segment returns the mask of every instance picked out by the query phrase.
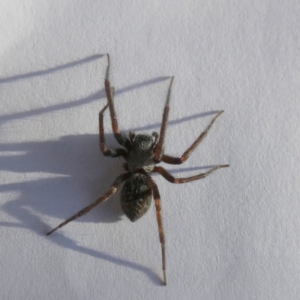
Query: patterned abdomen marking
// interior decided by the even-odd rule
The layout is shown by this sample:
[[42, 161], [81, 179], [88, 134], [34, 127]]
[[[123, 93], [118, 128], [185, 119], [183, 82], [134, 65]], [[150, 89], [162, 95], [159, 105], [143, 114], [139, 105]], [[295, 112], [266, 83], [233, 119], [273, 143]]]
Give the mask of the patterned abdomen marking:
[[122, 189], [121, 194], [121, 202], [122, 208], [127, 217], [133, 222], [138, 219], [146, 213], [151, 203], [152, 195], [152, 191], [150, 187], [146, 176], [142, 174], [133, 174], [125, 183]]

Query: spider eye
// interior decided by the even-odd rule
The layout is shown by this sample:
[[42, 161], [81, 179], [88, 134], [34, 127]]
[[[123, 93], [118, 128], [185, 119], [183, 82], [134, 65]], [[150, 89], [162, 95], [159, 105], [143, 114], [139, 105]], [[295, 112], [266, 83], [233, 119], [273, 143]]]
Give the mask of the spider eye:
[[132, 143], [134, 142], [135, 138], [135, 133], [132, 131], [130, 131], [129, 134], [130, 139]]

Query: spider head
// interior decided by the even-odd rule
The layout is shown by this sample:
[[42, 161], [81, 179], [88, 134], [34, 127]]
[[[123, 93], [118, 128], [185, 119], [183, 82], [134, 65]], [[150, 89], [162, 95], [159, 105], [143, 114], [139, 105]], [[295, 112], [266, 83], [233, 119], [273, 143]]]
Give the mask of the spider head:
[[153, 162], [154, 148], [156, 144], [157, 139], [156, 135], [152, 135], [140, 134], [135, 135], [133, 132], [130, 132], [129, 135], [131, 143], [131, 149], [128, 149], [128, 155], [126, 158], [128, 170], [132, 172], [138, 169], [145, 168], [143, 169], [153, 166]]
[[136, 135], [133, 131], [130, 131], [129, 134], [130, 140], [134, 148], [139, 148], [143, 150], [154, 148], [154, 147], [157, 143], [158, 138], [159, 136], [157, 132], [153, 132], [152, 135], [152, 136], [144, 134], [140, 134]]
[[135, 135], [134, 133], [130, 135], [131, 143], [132, 141], [133, 148], [138, 149], [142, 151], [149, 150], [153, 148], [155, 142], [152, 136], [143, 134], [139, 134]]

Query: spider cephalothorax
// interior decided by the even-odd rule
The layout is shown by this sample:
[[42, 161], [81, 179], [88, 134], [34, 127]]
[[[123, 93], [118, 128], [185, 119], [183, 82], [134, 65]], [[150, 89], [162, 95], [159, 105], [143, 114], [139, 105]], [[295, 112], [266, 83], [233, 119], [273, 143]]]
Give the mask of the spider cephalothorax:
[[[107, 55], [108, 62], [105, 80], [105, 88], [107, 99], [107, 103], [103, 109], [99, 112], [99, 126], [100, 148], [104, 156], [115, 157], [123, 157], [125, 161], [124, 168], [126, 172], [119, 176], [113, 183], [109, 190], [95, 201], [47, 233], [49, 235], [71, 221], [85, 214], [115, 193], [121, 184], [124, 183], [121, 193], [121, 204], [124, 212], [131, 221], [135, 221], [146, 213], [151, 203], [152, 198], [154, 198], [155, 204], [159, 235], [161, 245], [162, 255], [163, 282], [166, 284], [166, 270], [165, 247], [165, 241], [161, 215], [160, 194], [157, 186], [149, 174], [154, 173], [159, 173], [167, 180], [172, 183], [183, 183], [203, 178], [218, 169], [227, 167], [230, 165], [220, 165], [213, 168], [204, 173], [185, 178], [175, 178], [166, 170], [163, 167], [155, 165], [161, 162], [169, 164], [180, 164], [184, 162], [207, 134], [214, 121], [220, 116], [223, 111], [221, 111], [215, 116], [207, 127], [187, 150], [179, 157], [172, 157], [163, 153], [164, 141], [168, 118], [171, 89], [174, 77], [171, 77], [171, 79], [165, 104], [160, 132], [160, 134], [155, 132], [151, 135], [140, 134], [136, 135], [132, 132], [129, 133], [129, 139], [119, 131], [117, 119], [114, 106], [114, 88], [110, 86], [109, 76], [110, 64], [109, 55]], [[109, 108], [113, 132], [116, 139], [122, 148], [113, 149], [107, 148], [105, 139], [103, 121], [104, 113], [107, 108]]]
[[156, 141], [152, 136], [144, 134], [140, 134], [136, 135], [132, 132], [130, 134], [132, 148], [128, 149], [128, 154], [124, 157], [127, 163], [127, 168], [131, 173], [137, 170], [142, 168], [149, 173], [153, 168], [155, 164], [153, 160], [154, 156], [154, 149]]

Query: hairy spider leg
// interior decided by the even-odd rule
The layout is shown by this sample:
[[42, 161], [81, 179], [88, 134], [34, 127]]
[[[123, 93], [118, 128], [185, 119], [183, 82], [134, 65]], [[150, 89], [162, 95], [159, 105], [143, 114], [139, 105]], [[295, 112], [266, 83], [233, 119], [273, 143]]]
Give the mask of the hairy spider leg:
[[70, 222], [84, 215], [94, 208], [102, 202], [106, 200], [116, 192], [121, 183], [128, 179], [131, 175], [130, 173], [125, 173], [117, 177], [117, 178], [114, 182], [111, 187], [104, 195], [100, 197], [91, 204], [87, 206], [78, 212], [74, 215], [63, 222], [46, 234], [49, 235], [53, 233], [53, 232], [69, 223]]
[[[104, 156], [115, 157], [123, 156], [124, 158], [127, 154], [127, 152], [126, 150], [122, 148], [112, 149], [107, 148], [105, 139], [104, 126], [103, 121], [104, 117], [104, 113], [108, 106], [108, 103], [99, 113], [99, 135], [100, 149]], [[114, 88], [111, 88], [111, 92], [112, 98], [113, 100], [114, 94]]]
[[171, 92], [171, 88], [173, 83], [174, 77], [175, 76], [171, 77], [170, 85], [169, 86], [166, 100], [164, 109], [161, 127], [159, 137], [159, 139], [155, 148], [155, 151], [154, 162], [158, 163], [161, 161], [162, 157], [162, 152], [166, 130], [168, 119], [170, 107], [169, 107]]
[[162, 261], [163, 281], [164, 285], [168, 284], [167, 283], [166, 276], [166, 265], [165, 244], [165, 239], [162, 220], [161, 213], [161, 199], [160, 194], [158, 188], [156, 184], [148, 172], [143, 169], [136, 170], [138, 174], [139, 173], [144, 174], [147, 178], [149, 184], [152, 190], [153, 196], [155, 203], [156, 215], [158, 227], [160, 243], [161, 243], [162, 257]]
[[153, 192], [153, 196], [155, 201], [156, 215], [158, 227], [160, 243], [161, 243], [162, 257], [163, 282], [165, 286], [167, 284], [166, 275], [166, 265], [165, 246], [165, 239], [162, 221], [161, 212], [161, 200], [158, 188], [156, 184], [151, 177], [147, 174], [148, 180]]
[[193, 176], [185, 178], [176, 178], [171, 175], [167, 170], [162, 167], [158, 166], [159, 167], [155, 166], [152, 172], [158, 173], [162, 175], [166, 180], [172, 183], [178, 184], [180, 183], [184, 183], [204, 178], [213, 172], [221, 168], [225, 168], [230, 166], [228, 165], [219, 165], [207, 171], [208, 172], [203, 173]]
[[107, 66], [105, 80], [105, 88], [108, 105], [110, 112], [112, 127], [114, 135], [116, 139], [121, 146], [125, 146], [127, 149], [131, 145], [130, 141], [126, 138], [124, 134], [119, 132], [119, 130], [117, 118], [114, 106], [114, 103], [112, 93], [112, 88], [111, 88], [109, 79], [110, 61], [109, 54], [107, 54], [108, 65]]
[[220, 111], [212, 120], [207, 127], [199, 136], [189, 148], [183, 153], [181, 157], [174, 157], [167, 155], [163, 155], [162, 157], [162, 161], [169, 164], [181, 164], [186, 160], [187, 160], [190, 155], [194, 150], [206, 136], [211, 127], [215, 121], [224, 111]]

